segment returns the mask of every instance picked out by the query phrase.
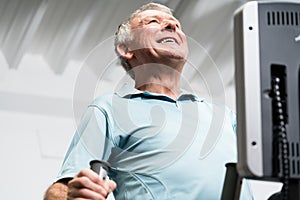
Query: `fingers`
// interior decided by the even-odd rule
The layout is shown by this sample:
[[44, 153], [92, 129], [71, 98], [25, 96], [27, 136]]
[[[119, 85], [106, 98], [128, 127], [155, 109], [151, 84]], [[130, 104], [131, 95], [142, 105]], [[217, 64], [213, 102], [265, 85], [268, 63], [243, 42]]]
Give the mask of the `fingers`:
[[68, 200], [88, 199], [99, 200], [105, 200], [106, 198], [107, 197], [94, 191], [90, 190], [86, 188], [70, 188], [68, 191]]
[[80, 171], [77, 176], [68, 183], [68, 199], [82, 198], [89, 199], [97, 199], [102, 200], [106, 199], [107, 195], [111, 192], [116, 188], [116, 183], [113, 181], [109, 180], [105, 181], [100, 178], [98, 174], [89, 169], [85, 169], [85, 170]]
[[116, 189], [117, 185], [114, 181], [110, 180], [107, 180], [107, 183], [109, 187], [110, 191], [109, 193]]

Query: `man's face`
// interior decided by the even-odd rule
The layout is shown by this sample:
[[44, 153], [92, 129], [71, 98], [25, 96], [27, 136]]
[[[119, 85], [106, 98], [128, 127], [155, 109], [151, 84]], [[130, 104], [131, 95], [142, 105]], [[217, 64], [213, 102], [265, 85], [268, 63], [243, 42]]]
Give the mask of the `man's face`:
[[163, 12], [155, 10], [146, 10], [136, 15], [136, 16], [131, 22], [131, 31], [133, 40], [129, 45], [129, 49], [133, 52], [138, 64], [153, 63], [160, 63], [169, 65], [181, 63], [185, 63], [188, 53], [188, 49], [186, 37], [182, 30], [179, 21], [173, 16]]

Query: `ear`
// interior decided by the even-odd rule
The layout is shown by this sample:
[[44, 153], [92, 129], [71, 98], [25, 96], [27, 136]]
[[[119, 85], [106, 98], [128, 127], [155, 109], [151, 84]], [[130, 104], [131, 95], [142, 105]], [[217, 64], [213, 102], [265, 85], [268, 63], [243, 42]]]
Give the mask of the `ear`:
[[128, 47], [123, 44], [119, 44], [117, 47], [117, 50], [120, 55], [120, 57], [121, 57], [128, 60], [132, 59], [133, 55], [133, 52], [129, 51]]

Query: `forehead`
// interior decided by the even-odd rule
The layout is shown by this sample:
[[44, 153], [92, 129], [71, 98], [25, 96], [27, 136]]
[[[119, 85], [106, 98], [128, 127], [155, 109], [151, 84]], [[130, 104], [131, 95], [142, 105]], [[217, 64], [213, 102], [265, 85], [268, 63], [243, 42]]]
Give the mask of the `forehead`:
[[145, 19], [150, 18], [166, 19], [173, 20], [180, 24], [180, 22], [173, 16], [167, 13], [157, 10], [145, 10], [135, 15], [135, 16], [131, 21], [131, 23], [133, 26], [141, 24]]

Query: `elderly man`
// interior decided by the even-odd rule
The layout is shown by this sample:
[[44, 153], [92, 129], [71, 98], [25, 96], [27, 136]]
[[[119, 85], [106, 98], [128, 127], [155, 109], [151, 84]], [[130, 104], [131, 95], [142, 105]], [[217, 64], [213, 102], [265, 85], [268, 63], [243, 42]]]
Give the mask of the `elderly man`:
[[[161, 200], [170, 199], [206, 199], [220, 199], [225, 173], [225, 163], [230, 162], [236, 162], [237, 154], [236, 150], [235, 121], [234, 114], [224, 107], [212, 104], [180, 88], [181, 75], [188, 55], [188, 49], [187, 40], [179, 22], [172, 14], [171, 9], [159, 4], [151, 3], [141, 7], [130, 16], [128, 20], [120, 25], [116, 34], [115, 43], [115, 48], [123, 66], [129, 75], [133, 78], [135, 83], [134, 87], [125, 85], [113, 94], [100, 96], [89, 106], [75, 135], [66, 156], [57, 181], [46, 192], [45, 199], [106, 199], [107, 195], [113, 191], [115, 198], [132, 200], [149, 199], [157, 199]], [[98, 175], [89, 169], [89, 162], [95, 158], [108, 161], [111, 165], [110, 180], [101, 180]], [[224, 117], [217, 123], [221, 124], [220, 129], [216, 129], [212, 126], [214, 118], [214, 107], [223, 108]], [[205, 155], [200, 155], [201, 148], [208, 140], [211, 130], [217, 131], [208, 151]], [[252, 198], [251, 192], [245, 183], [242, 190], [243, 200]]]

